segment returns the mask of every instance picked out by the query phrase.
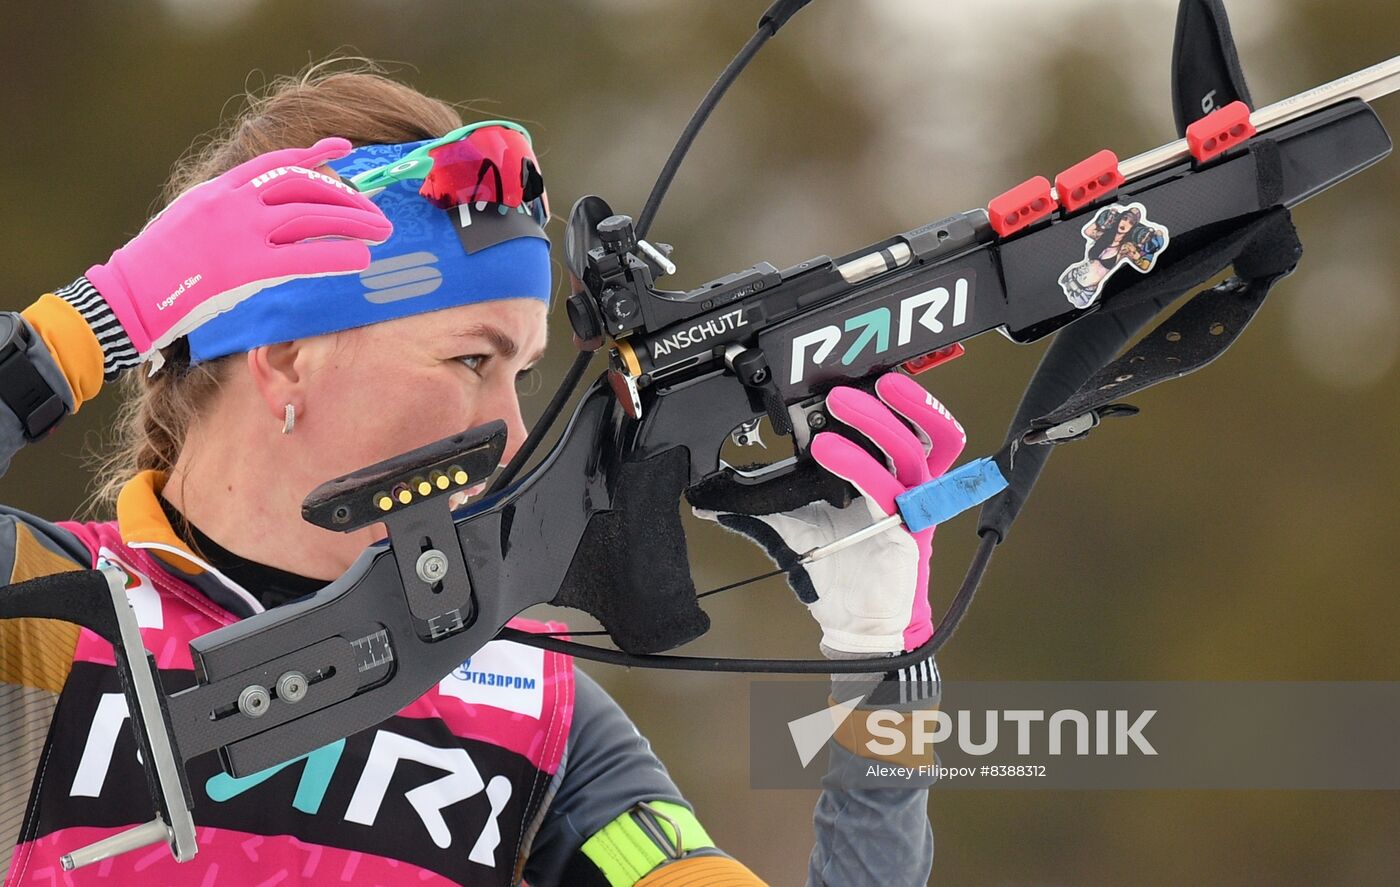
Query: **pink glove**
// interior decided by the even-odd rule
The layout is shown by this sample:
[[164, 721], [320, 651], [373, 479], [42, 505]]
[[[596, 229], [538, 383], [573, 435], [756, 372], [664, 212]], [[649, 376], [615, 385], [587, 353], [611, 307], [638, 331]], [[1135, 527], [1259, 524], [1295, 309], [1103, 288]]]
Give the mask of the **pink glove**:
[[[889, 466], [882, 465], [849, 439], [830, 432], [818, 434], [811, 443], [811, 455], [823, 467], [851, 483], [860, 493], [871, 523], [898, 512], [895, 497], [911, 488], [942, 475], [960, 455], [966, 443], [965, 431], [947, 409], [912, 379], [900, 373], [888, 373], [876, 382], [878, 400], [854, 388], [837, 388], [827, 396], [827, 407], [832, 416], [868, 437], [886, 456]], [[887, 531], [888, 542], [906, 550], [912, 541], [914, 556], [905, 556], [905, 569], [912, 567], [912, 588], [888, 587], [879, 578], [884, 571], [872, 564], [862, 588], [845, 593], [841, 608], [857, 616], [863, 608], [879, 609], [881, 598], [904, 600], [909, 594], [909, 620], [902, 633], [904, 651], [915, 649], [932, 637], [933, 626], [928, 594], [929, 567], [935, 526], [912, 534], [903, 529]], [[859, 545], [846, 551], [870, 564], [868, 552], [862, 554]], [[908, 420], [909, 425], [897, 418], [896, 413]]]
[[112, 310], [143, 360], [155, 356], [152, 373], [162, 364], [158, 350], [260, 290], [292, 278], [352, 273], [364, 270], [371, 261], [367, 244], [383, 243], [392, 234], [392, 225], [374, 203], [333, 176], [315, 171], [316, 166], [348, 154], [352, 145], [343, 138], [326, 138], [309, 148], [284, 149], [261, 155], [184, 192], [104, 264], [94, 266], [85, 274]]
[[[897, 511], [895, 497], [910, 488], [942, 475], [958, 457], [966, 442], [964, 431], [951, 414], [916, 382], [901, 373], [888, 373], [876, 381], [877, 399], [855, 388], [837, 387], [827, 395], [826, 406], [833, 417], [868, 437], [886, 455], [889, 466], [882, 465], [849, 439], [830, 432], [817, 434], [809, 451], [821, 466], [853, 484], [862, 497], [843, 510], [820, 500], [785, 513], [750, 515], [695, 509], [696, 516], [716, 522], [761, 544], [777, 564], [789, 564], [806, 551], [845, 537]], [[793, 571], [788, 579], [822, 629], [824, 649], [846, 654], [894, 653], [919, 647], [930, 638], [933, 628], [927, 589], [934, 527], [912, 534], [902, 528], [890, 530]]]

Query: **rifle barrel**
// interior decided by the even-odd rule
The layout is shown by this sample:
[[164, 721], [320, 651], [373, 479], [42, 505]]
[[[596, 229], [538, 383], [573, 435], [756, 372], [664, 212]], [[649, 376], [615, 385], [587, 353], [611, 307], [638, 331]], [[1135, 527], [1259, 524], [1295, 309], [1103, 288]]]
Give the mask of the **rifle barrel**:
[[[1342, 101], [1353, 98], [1370, 101], [1400, 89], [1400, 55], [1251, 112], [1250, 121], [1259, 133]], [[1120, 162], [1119, 168], [1126, 181], [1130, 181], [1166, 168], [1191, 156], [1186, 139], [1179, 139]]]

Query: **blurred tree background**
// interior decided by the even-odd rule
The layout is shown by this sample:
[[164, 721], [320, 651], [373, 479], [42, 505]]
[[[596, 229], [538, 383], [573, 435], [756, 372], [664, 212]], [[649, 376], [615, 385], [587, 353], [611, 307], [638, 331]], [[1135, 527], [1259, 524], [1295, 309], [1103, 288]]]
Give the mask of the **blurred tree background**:
[[[1391, 401], [1400, 391], [1400, 250], [1396, 249], [1400, 164], [1393, 158], [1296, 210], [1307, 256], [1236, 348], [1196, 378], [1136, 397], [1145, 414], [1059, 453], [991, 570], [971, 617], [941, 660], [945, 678], [990, 680], [1400, 680], [1394, 504], [1400, 489]], [[68, 281], [139, 230], [174, 159], [239, 105], [235, 95], [340, 51], [367, 55], [429, 94], [473, 104], [468, 117], [509, 116], [531, 124], [558, 213], [586, 192], [636, 214], [674, 138], [710, 82], [747, 37], [768, 1], [597, 0], [272, 2], [268, 0], [8, 3], [0, 36], [0, 175], [11, 232], [3, 245], [7, 310]], [[1107, 145], [1125, 158], [1173, 137], [1168, 75], [1175, 2], [819, 0], [792, 21], [732, 89], [682, 170], [652, 234], [675, 245], [682, 287], [767, 259], [781, 268], [818, 254], [836, 255], [986, 200], [1025, 177], [1059, 170]], [[935, 791], [930, 808], [938, 849], [933, 878], [950, 884], [1393, 884], [1400, 873], [1400, 797], [1393, 793]], [[759, 792], [748, 789], [747, 678], [633, 671], [586, 665], [632, 713], [720, 843], [776, 885], [802, 882], [815, 792]], [[1230, 0], [1234, 29], [1256, 101], [1263, 105], [1396, 53], [1400, 5], [1359, 0]], [[971, 343], [967, 357], [922, 378], [970, 429], [969, 456], [994, 450], [1040, 350], [988, 336]], [[20, 455], [3, 481], [4, 502], [56, 519], [74, 514], [91, 479], [80, 456], [98, 442], [116, 407], [108, 398], [86, 408], [36, 450]], [[816, 653], [817, 629], [782, 584], [767, 584], [713, 605], [716, 628], [695, 650], [797, 656]], [[692, 525], [692, 560], [701, 589], [766, 568], [759, 553], [710, 526]], [[972, 548], [971, 515], [942, 529], [934, 571], [935, 612], [944, 607]], [[557, 379], [572, 355], [563, 313], [558, 311], [545, 379]], [[1393, 128], [1400, 123], [1400, 98], [1377, 105]]]

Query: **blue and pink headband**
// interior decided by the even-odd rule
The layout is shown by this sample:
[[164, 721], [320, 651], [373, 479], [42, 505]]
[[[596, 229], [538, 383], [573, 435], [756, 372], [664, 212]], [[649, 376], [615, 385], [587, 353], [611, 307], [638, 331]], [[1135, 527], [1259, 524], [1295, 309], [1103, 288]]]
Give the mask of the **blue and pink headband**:
[[[548, 241], [542, 229], [516, 211], [493, 205], [442, 210], [420, 195], [416, 180], [392, 183], [373, 198], [395, 227], [391, 238], [383, 244], [370, 247], [372, 264], [362, 273], [295, 279], [263, 290], [188, 334], [192, 364], [270, 344], [329, 333], [445, 308], [511, 298], [551, 299], [551, 271]], [[427, 142], [365, 146], [328, 165], [344, 179], [396, 162]], [[468, 252], [462, 224], [499, 229], [501, 242]]]

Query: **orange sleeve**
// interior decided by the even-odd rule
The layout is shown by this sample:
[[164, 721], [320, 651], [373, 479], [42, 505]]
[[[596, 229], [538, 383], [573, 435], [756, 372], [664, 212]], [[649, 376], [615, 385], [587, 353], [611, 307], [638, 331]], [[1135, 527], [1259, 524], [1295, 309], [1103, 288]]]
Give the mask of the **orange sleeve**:
[[[0, 619], [0, 683], [43, 690], [56, 694], [62, 691], [72, 665], [72, 658], [81, 626], [59, 620], [39, 618]], [[17, 521], [5, 521], [13, 527], [14, 537], [13, 560], [8, 582], [15, 583], [38, 577], [82, 569], [80, 565], [52, 551], [39, 542], [29, 528]], [[16, 708], [11, 704], [5, 713], [6, 718], [30, 716], [27, 704]], [[6, 725], [12, 735], [16, 726], [6, 719]], [[0, 760], [10, 760], [5, 752], [0, 749]], [[45, 728], [48, 718], [46, 713], [43, 718]]]
[[661, 866], [636, 883], [635, 887], [756, 887], [767, 887], [766, 883], [741, 863], [731, 858], [718, 856], [692, 856]]
[[100, 343], [85, 319], [71, 304], [52, 294], [45, 294], [21, 312], [22, 317], [30, 323], [39, 334], [67, 380], [73, 395], [73, 412], [77, 411], [82, 404], [96, 396], [102, 385], [104, 356]]
[[[882, 733], [872, 732], [870, 718], [879, 715], [887, 720], [890, 713], [877, 709], [856, 708], [834, 733], [835, 740], [853, 754], [866, 759], [913, 767], [935, 764], [932, 743], [919, 744], [926, 739], [923, 728], [918, 723], [919, 716], [917, 711], [893, 712], [898, 717], [891, 723], [884, 723]], [[889, 731], [898, 732], [903, 738], [902, 743], [896, 743], [902, 750], [896, 753], [884, 754], [875, 750], [888, 740]], [[937, 704], [930, 704], [927, 710], [937, 711]], [[835, 705], [835, 700], [829, 699], [830, 705]]]

